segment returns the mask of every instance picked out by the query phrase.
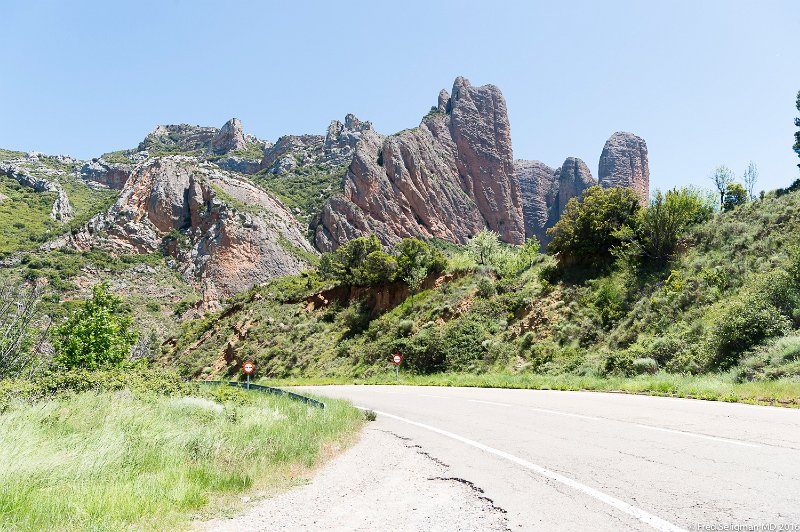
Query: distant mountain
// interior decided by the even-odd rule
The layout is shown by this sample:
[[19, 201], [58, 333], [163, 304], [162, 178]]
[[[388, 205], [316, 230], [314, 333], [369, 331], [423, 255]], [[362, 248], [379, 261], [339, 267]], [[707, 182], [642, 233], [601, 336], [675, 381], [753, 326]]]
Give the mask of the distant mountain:
[[[331, 122], [326, 134], [285, 135], [273, 143], [244, 133], [242, 122], [234, 117], [220, 128], [185, 125], [158, 125], [136, 148], [111, 152], [90, 161], [0, 150], [0, 199], [7, 217], [14, 216], [8, 201], [41, 193], [42, 201], [26, 200], [36, 219], [36, 238], [25, 240], [25, 231], [4, 223], [0, 253], [31, 249], [44, 243], [45, 249], [98, 247], [112, 252], [147, 253], [160, 250], [173, 257], [175, 268], [202, 291], [207, 306], [215, 306], [219, 300], [274, 277], [297, 272], [312, 266], [320, 251], [328, 251], [357, 236], [375, 234], [387, 244], [406, 236], [435, 237], [461, 245], [485, 227], [497, 232], [505, 242], [519, 244], [532, 235], [545, 242], [547, 229], [556, 223], [568, 201], [596, 182], [584, 161], [570, 157], [556, 170], [538, 161], [514, 160], [506, 103], [499, 88], [492, 85], [474, 86], [459, 76], [449, 94], [445, 89], [418, 127], [386, 136], [352, 115]], [[648, 151], [643, 140], [629, 133], [614, 133], [603, 148], [598, 175], [601, 186], [633, 186], [645, 202], [649, 193]], [[9, 184], [29, 191], [10, 194]]]

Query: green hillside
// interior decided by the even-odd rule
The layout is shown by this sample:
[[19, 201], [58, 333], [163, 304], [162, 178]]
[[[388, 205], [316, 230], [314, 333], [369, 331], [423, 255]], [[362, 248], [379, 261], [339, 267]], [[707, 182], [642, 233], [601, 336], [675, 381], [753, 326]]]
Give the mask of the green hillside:
[[241, 360], [253, 359], [264, 378], [379, 379], [391, 377], [390, 353], [404, 353], [404, 371], [423, 379], [425, 375], [459, 372], [475, 376], [491, 374], [611, 379], [641, 375], [672, 376], [713, 375], [732, 383], [800, 377], [800, 307], [797, 294], [799, 258], [795, 249], [800, 229], [800, 192], [777, 191], [689, 227], [681, 236], [671, 259], [654, 263], [636, 263], [623, 255], [598, 268], [559, 266], [551, 256], [538, 255], [527, 261], [520, 259], [521, 249], [500, 248], [507, 258], [495, 264], [476, 264], [474, 252], [447, 245], [448, 273], [439, 284], [387, 309], [370, 309], [369, 294], [382, 290], [387, 293], [407, 290], [403, 282], [350, 290], [363, 299], [336, 299], [311, 311], [305, 297], [336, 281], [314, 274], [277, 280], [238, 297], [221, 313], [185, 323], [180, 337], [165, 360], [187, 375], [233, 374]]

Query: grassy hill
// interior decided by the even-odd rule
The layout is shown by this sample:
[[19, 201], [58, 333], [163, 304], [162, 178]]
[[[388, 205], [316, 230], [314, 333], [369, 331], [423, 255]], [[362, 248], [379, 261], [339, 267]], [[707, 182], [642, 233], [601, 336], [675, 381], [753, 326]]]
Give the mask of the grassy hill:
[[[264, 379], [379, 380], [392, 378], [388, 355], [397, 352], [405, 354], [404, 370], [418, 382], [431, 382], [443, 374], [461, 373], [461, 383], [478, 382], [481, 376], [504, 375], [521, 386], [534, 381], [542, 385], [611, 381], [624, 388], [621, 379], [674, 382], [710, 376], [729, 384], [789, 379], [795, 389], [800, 388], [800, 309], [788, 294], [797, 283], [791, 275], [800, 226], [800, 192], [777, 191], [693, 227], [680, 240], [677, 257], [657, 267], [633, 267], [620, 261], [594, 275], [583, 271], [558, 271], [553, 258], [539, 255], [530, 266], [510, 275], [500, 275], [490, 267], [474, 264], [464, 249], [448, 247], [450, 277], [392, 308], [376, 309], [357, 299], [337, 300], [311, 309], [305, 298], [320, 288], [309, 276], [281, 279], [236, 297], [223, 312], [186, 323], [164, 360], [187, 375], [234, 374], [241, 360], [253, 359]], [[383, 291], [399, 290], [396, 283]]]

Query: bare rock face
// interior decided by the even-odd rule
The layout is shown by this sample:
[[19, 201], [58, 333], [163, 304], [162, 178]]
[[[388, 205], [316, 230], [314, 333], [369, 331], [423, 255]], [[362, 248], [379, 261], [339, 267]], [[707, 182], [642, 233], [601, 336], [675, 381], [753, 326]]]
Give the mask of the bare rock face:
[[626, 132], [616, 132], [606, 142], [600, 158], [598, 173], [600, 185], [606, 188], [619, 187], [631, 187], [639, 194], [642, 204], [646, 206], [649, 195], [649, 174], [647, 146], [644, 140], [634, 134]]
[[541, 241], [545, 238], [545, 232], [550, 220], [551, 193], [557, 171], [540, 161], [518, 160], [515, 163], [515, 176], [519, 184], [525, 227], [526, 237], [534, 236]]
[[216, 154], [225, 154], [232, 151], [241, 150], [246, 147], [246, 142], [241, 121], [237, 118], [233, 118], [225, 123], [219, 131], [214, 136], [211, 140], [211, 151]]
[[554, 170], [540, 161], [515, 160], [515, 176], [519, 183], [525, 221], [526, 237], [535, 236], [544, 246], [550, 239], [545, 232], [559, 220], [569, 200], [574, 197], [579, 197], [585, 189], [596, 184], [587, 165], [580, 159], [569, 156], [560, 168]]
[[581, 159], [573, 157], [568, 157], [560, 168], [556, 172], [552, 191], [551, 189], [549, 205], [550, 207], [549, 227], [555, 225], [563, 213], [569, 200], [574, 197], [580, 198], [584, 190], [597, 184], [588, 167]]
[[510, 243], [523, 243], [525, 232], [520, 197], [514, 170], [510, 132], [505, 102], [498, 88], [491, 85], [473, 87], [462, 77], [455, 80], [451, 97], [444, 91], [440, 93], [437, 107], [423, 119], [420, 126], [385, 138], [370, 128], [362, 132], [346, 175], [342, 195], [329, 200], [323, 209], [316, 233], [317, 248], [324, 251], [334, 249], [349, 239], [374, 232], [387, 244], [408, 236], [436, 237], [462, 244], [477, 232], [487, 227], [498, 232], [503, 240]]
[[113, 163], [109, 163], [103, 159], [99, 158], [85, 163], [78, 169], [78, 176], [85, 181], [94, 182], [115, 190], [121, 190], [124, 186], [132, 170], [132, 165]]
[[[182, 156], [155, 157], [135, 169], [114, 206], [106, 213], [94, 217], [83, 231], [72, 238], [72, 245], [80, 249], [95, 245], [123, 251], [143, 253], [163, 249], [177, 258], [176, 265], [188, 280], [193, 280], [202, 288], [206, 307], [213, 309], [221, 299], [277, 276], [297, 273], [309, 267], [304, 257], [315, 252], [304, 236], [302, 228], [280, 202], [248, 181], [218, 169], [213, 164]], [[183, 235], [176, 240], [175, 234]]]

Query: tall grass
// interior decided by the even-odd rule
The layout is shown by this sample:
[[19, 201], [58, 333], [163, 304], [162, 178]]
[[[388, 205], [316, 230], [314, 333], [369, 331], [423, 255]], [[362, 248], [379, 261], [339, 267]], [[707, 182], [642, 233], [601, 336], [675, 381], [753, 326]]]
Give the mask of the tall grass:
[[292, 482], [292, 475], [316, 464], [324, 445], [342, 445], [359, 423], [359, 413], [344, 402], [328, 401], [326, 410], [315, 409], [288, 399], [225, 389], [205, 397], [136, 396], [127, 391], [99, 393], [89, 392], [33, 404], [16, 402], [0, 417], [0, 529], [41, 530], [117, 530], [134, 526], [150, 529], [175, 529], [219, 496], [267, 485], [279, 487]]

